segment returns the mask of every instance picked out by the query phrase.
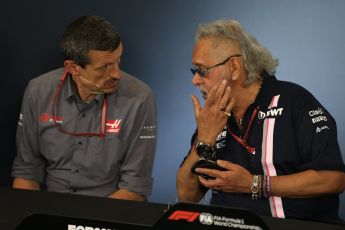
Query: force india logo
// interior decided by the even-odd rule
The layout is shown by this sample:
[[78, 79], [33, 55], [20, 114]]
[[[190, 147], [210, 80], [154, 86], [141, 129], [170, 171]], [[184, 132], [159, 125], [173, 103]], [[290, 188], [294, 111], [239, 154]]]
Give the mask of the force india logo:
[[283, 111], [283, 108], [273, 108], [265, 112], [261, 111], [258, 112], [258, 117], [259, 119], [272, 118], [279, 116], [281, 116]]

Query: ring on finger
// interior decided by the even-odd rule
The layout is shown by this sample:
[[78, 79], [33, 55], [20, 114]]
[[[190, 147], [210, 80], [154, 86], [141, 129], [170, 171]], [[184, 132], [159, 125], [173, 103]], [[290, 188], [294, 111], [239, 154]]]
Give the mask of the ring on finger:
[[229, 111], [229, 113], [224, 111], [223, 112], [226, 116], [231, 117], [231, 113]]

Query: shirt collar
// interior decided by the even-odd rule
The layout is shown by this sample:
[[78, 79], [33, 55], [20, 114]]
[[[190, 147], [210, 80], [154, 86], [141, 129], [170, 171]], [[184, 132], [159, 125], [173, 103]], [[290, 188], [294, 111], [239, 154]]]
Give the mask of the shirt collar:
[[[269, 75], [265, 72], [262, 76], [263, 80], [262, 81], [260, 90], [256, 98], [252, 104], [248, 107], [245, 113], [243, 122], [244, 126], [242, 127], [246, 128], [247, 124], [247, 122], [249, 122], [250, 117], [256, 108], [258, 107], [261, 109], [265, 107], [267, 108], [270, 104], [273, 96], [275, 96], [277, 87], [278, 87], [278, 81], [274, 75]], [[238, 128], [235, 122], [235, 120], [233, 116], [231, 116], [228, 122], [229, 127], [233, 128], [232, 129], [236, 128], [237, 129]]]
[[258, 105], [261, 106], [269, 105], [271, 102], [273, 95], [274, 97], [276, 93], [277, 85], [278, 81], [274, 75], [268, 75], [267, 73], [263, 73], [262, 78], [262, 82], [260, 90], [254, 102], [253, 101], [253, 105], [258, 106]]

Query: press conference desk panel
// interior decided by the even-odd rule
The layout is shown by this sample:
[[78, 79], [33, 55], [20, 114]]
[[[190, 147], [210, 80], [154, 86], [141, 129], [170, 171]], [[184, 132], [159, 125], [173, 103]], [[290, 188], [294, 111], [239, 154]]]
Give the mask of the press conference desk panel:
[[[21, 190], [6, 188], [0, 188], [0, 230], [13, 230], [27, 217], [33, 214], [43, 214], [37, 218], [42, 218], [39, 222], [44, 220], [47, 221], [56, 217], [65, 218], [73, 218], [98, 222], [108, 222], [119, 223], [119, 226], [134, 226], [134, 228], [126, 227], [112, 229], [152, 229], [155, 224], [164, 217], [168, 208], [166, 204], [162, 204], [143, 202], [128, 201], [86, 196], [37, 191]], [[345, 230], [345, 225], [337, 225], [297, 220], [278, 219], [269, 217], [260, 217], [269, 229], [273, 230], [298, 229]], [[207, 206], [197, 206], [196, 208], [202, 209]], [[190, 227], [183, 228], [181, 229], [190, 229]]]

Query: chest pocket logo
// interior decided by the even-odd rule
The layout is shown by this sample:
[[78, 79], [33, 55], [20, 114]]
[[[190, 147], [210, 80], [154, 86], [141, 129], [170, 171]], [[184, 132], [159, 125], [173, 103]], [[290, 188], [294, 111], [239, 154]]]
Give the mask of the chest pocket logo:
[[274, 118], [282, 115], [283, 111], [283, 108], [279, 108], [275, 107], [276, 108], [272, 108], [267, 111], [259, 111], [258, 114], [258, 119]]
[[106, 132], [110, 133], [114, 133], [118, 134], [120, 132], [121, 128], [120, 124], [122, 120], [123, 119], [118, 119], [114, 120], [108, 120], [106, 124]]

